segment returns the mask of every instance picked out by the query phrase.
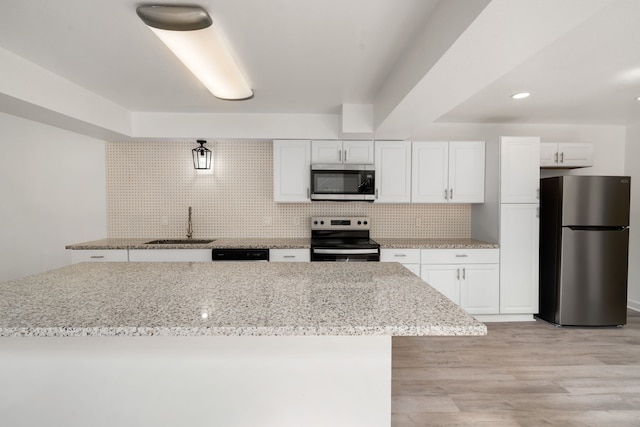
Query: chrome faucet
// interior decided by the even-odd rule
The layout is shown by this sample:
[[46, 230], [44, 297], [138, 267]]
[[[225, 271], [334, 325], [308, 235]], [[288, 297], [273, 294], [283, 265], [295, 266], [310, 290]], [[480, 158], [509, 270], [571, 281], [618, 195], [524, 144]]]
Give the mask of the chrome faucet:
[[189, 207], [188, 210], [188, 218], [187, 235], [186, 235], [188, 239], [192, 239], [193, 235], [192, 216], [192, 207]]

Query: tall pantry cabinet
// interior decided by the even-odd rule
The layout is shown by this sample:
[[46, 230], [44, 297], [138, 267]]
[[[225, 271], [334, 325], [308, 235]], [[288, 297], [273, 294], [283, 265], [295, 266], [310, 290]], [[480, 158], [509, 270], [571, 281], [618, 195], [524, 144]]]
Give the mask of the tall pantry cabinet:
[[538, 137], [502, 137], [500, 143], [500, 211], [499, 232], [500, 254], [500, 314], [531, 315], [538, 313], [539, 203], [540, 199], [539, 186], [539, 171], [540, 141]]

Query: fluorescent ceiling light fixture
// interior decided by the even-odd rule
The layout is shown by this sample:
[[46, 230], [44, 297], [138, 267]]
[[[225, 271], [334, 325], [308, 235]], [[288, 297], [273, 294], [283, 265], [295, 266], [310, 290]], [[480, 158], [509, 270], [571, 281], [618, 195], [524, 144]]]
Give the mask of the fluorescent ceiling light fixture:
[[513, 99], [522, 99], [526, 98], [530, 96], [530, 93], [526, 92], [520, 92], [522, 93], [518, 93], [511, 95], [512, 100]]
[[142, 20], [205, 86], [215, 97], [227, 100], [241, 100], [253, 97], [253, 93], [224, 42], [215, 31], [212, 25], [212, 21], [206, 10], [196, 6], [181, 6], [150, 5], [137, 7], [137, 14]]

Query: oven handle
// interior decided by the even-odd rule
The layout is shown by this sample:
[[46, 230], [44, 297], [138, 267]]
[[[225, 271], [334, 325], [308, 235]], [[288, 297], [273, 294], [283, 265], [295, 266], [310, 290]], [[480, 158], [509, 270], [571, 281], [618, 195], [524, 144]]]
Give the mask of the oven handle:
[[313, 253], [319, 254], [340, 255], [347, 254], [345, 255], [356, 254], [378, 254], [378, 249], [320, 249], [314, 248]]

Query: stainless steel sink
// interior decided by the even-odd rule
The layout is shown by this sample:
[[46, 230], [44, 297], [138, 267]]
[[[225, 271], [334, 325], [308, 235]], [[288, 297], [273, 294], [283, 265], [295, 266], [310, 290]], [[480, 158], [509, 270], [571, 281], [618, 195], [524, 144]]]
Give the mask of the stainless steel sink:
[[185, 245], [194, 244], [207, 244], [216, 240], [214, 239], [158, 239], [160, 240], [155, 240], [144, 243], [147, 244], [165, 244], [169, 245], [180, 244], [187, 244]]

